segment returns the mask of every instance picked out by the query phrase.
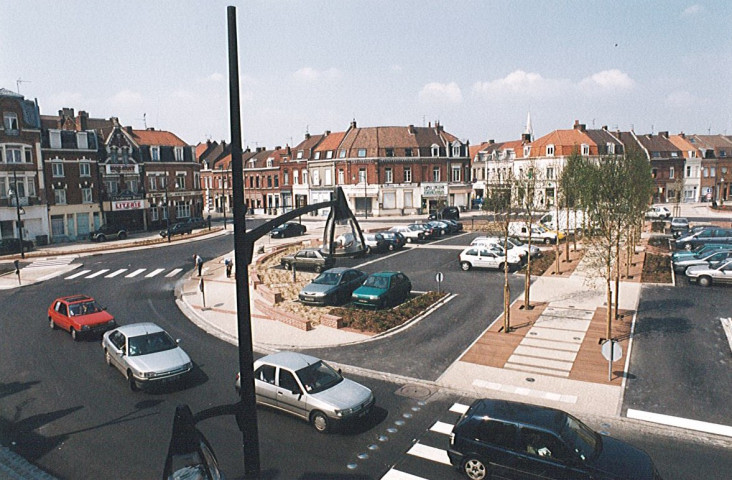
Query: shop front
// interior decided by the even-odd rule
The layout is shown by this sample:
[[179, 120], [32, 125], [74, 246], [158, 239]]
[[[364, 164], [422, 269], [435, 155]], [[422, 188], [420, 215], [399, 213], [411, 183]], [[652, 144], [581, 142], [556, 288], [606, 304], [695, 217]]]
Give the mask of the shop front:
[[113, 225], [123, 227], [129, 231], [141, 231], [146, 229], [146, 217], [145, 213], [148, 206], [146, 199], [133, 199], [131, 200], [115, 200], [104, 203], [109, 205], [109, 210], [105, 204], [105, 222], [109, 225]]

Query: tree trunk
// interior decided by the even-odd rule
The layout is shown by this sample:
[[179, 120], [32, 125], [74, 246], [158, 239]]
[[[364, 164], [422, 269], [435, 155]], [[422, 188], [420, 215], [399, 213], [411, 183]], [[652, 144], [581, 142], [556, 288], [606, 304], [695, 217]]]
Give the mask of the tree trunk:
[[612, 287], [611, 289], [612, 281], [611, 263], [612, 247], [610, 244], [608, 247], [606, 262], [606, 300], [607, 304], [606, 319], [606, 339], [612, 339]]

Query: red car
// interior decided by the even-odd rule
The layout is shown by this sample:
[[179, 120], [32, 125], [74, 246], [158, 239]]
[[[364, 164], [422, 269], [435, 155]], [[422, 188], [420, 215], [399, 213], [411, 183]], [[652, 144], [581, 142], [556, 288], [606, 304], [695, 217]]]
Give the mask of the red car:
[[80, 335], [98, 333], [102, 333], [117, 326], [114, 317], [106, 311], [106, 307], [100, 307], [93, 298], [85, 295], [73, 295], [55, 299], [48, 309], [49, 324], [51, 329], [60, 328], [69, 331], [73, 339], [78, 340]]

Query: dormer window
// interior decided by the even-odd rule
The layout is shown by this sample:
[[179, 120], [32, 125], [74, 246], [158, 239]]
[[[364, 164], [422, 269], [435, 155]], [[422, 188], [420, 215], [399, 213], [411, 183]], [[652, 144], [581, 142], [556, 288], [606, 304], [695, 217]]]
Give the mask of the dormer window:
[[345, 149], [341, 149], [339, 153], [339, 158], [345, 158], [346, 156], [346, 151]]
[[388, 157], [394, 157], [394, 149], [392, 148], [386, 148], [385, 151], [385, 156]]
[[366, 154], [367, 152], [365, 148], [359, 148], [357, 152], [357, 156], [360, 158], [362, 158], [366, 157]]
[[333, 152], [332, 150], [328, 150], [327, 152], [326, 150], [326, 159], [332, 159], [333, 157]]
[[151, 160], [155, 162], [159, 162], [160, 160], [160, 147], [158, 146], [155, 146], [151, 147]]
[[546, 146], [546, 156], [553, 157], [555, 154], [555, 146], [552, 144]]
[[303, 150], [298, 150], [296, 156], [297, 159], [302, 159], [303, 157]]
[[431, 149], [431, 153], [432, 157], [438, 157], [439, 155], [439, 146], [435, 145], [432, 145]]
[[184, 161], [184, 154], [183, 147], [174, 147], [174, 153], [175, 159], [178, 163]]
[[615, 152], [615, 144], [610, 142], [606, 144], [607, 148], [607, 153], [610, 154], [614, 154]]
[[583, 144], [582, 143], [581, 148], [582, 155], [589, 155], [590, 153], [590, 148], [588, 144]]
[[452, 148], [452, 156], [455, 157], [456, 157], [460, 156], [460, 146], [459, 144], [455, 144]]
[[314, 155], [314, 159], [317, 160], [319, 160], [321, 155], [321, 152], [320, 151], [316, 151]]
[[88, 143], [88, 136], [87, 132], [77, 132], [76, 135], [78, 149], [87, 149], [89, 148]]
[[529, 157], [531, 153], [531, 146], [529, 145], [525, 145], [523, 151], [523, 156], [525, 157]]
[[412, 157], [412, 148], [406, 148], [405, 151], [405, 157]]
[[266, 162], [266, 166], [269, 168], [273, 167], [273, 158], [269, 157]]
[[59, 149], [60, 149], [62, 145], [61, 138], [61, 134], [60, 130], [50, 130], [49, 133], [49, 142], [50, 148]]
[[16, 113], [12, 112], [5, 112], [3, 118], [4, 116], [4, 125], [5, 133], [9, 135], [17, 135], [19, 130], [18, 118]]

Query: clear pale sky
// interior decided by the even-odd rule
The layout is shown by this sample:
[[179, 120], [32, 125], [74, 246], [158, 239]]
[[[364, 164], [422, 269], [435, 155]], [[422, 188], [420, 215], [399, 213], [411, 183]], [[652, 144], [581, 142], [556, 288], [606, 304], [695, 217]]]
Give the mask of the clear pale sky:
[[644, 133], [732, 133], [732, 1], [699, 1], [442, 1], [430, 0], [188, 1], [0, 0], [0, 86], [38, 100], [42, 114], [56, 114], [63, 106], [86, 111], [93, 117], [119, 117], [122, 124], [173, 131], [189, 144], [230, 138], [228, 100], [227, 5], [237, 6], [243, 145], [269, 148], [300, 143], [306, 132], [344, 131], [355, 118], [359, 126], [425, 125], [439, 121], [447, 131], [474, 144], [490, 139], [503, 141], [519, 139], [530, 111], [535, 137], [572, 126], [575, 118], [591, 128], [605, 126]]

